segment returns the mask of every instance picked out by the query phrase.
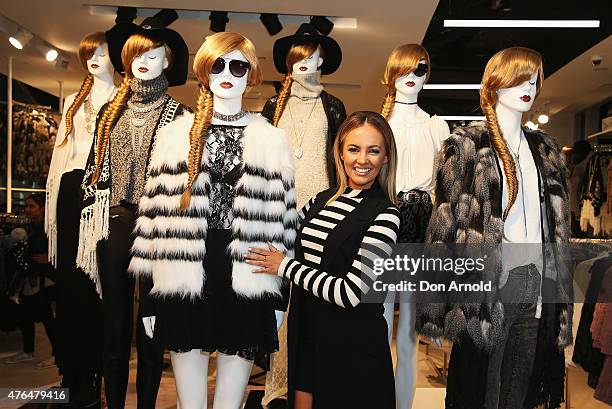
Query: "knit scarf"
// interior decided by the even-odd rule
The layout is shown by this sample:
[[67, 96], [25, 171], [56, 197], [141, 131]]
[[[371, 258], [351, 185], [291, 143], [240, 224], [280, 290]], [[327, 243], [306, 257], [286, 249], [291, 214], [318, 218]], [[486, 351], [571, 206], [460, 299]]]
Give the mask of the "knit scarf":
[[169, 84], [164, 74], [163, 74], [156, 78], [149, 80], [142, 80], [137, 78], [133, 78], [130, 83], [130, 88], [132, 92], [130, 99], [131, 103], [138, 107], [144, 107], [157, 100], [166, 93]]
[[294, 72], [292, 76], [293, 80], [291, 87], [291, 95], [299, 98], [303, 100], [306, 100], [318, 98], [323, 90], [323, 86], [320, 81], [322, 72], [318, 71], [314, 73], [304, 74], [296, 73]]

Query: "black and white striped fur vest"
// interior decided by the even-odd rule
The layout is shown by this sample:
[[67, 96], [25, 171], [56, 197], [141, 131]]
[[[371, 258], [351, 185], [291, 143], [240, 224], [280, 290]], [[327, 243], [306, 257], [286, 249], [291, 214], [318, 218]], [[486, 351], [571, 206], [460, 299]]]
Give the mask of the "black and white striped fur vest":
[[[161, 130], [151, 156], [148, 178], [144, 193], [139, 203], [139, 215], [136, 224], [132, 259], [128, 270], [137, 275], [151, 275], [153, 280], [152, 295], [163, 296], [172, 295], [191, 298], [200, 296], [205, 279], [203, 262], [206, 251], [207, 222], [209, 211], [210, 176], [205, 170], [208, 154], [204, 151], [201, 172], [193, 185], [191, 203], [185, 211], [180, 209], [180, 199], [188, 178], [187, 163], [189, 148], [189, 131], [193, 122], [193, 114], [185, 114]], [[244, 131], [243, 142], [243, 173], [238, 182], [233, 206], [232, 241], [228, 250], [233, 263], [232, 284], [234, 291], [239, 295], [251, 298], [267, 296], [281, 296], [282, 278], [266, 274], [252, 274], [254, 266], [244, 263], [244, 256], [248, 248], [254, 246], [265, 247], [269, 242], [288, 255], [292, 255], [298, 221], [294, 185], [294, 169], [290, 146], [284, 131], [274, 127], [261, 117], [254, 117]]]
[[[503, 232], [502, 209], [502, 185], [501, 168], [491, 143], [485, 122], [472, 122], [469, 126], [456, 128], [439, 151], [435, 196], [436, 201], [426, 235], [426, 243], [448, 243], [484, 245], [498, 252], [492, 268], [487, 269], [487, 277], [497, 286], [501, 271], [501, 260], [500, 245]], [[504, 316], [503, 306], [496, 295], [481, 304], [469, 303], [446, 303], [442, 293], [440, 303], [420, 303], [417, 308], [417, 331], [432, 337], [444, 336], [452, 341], [457, 341], [466, 332], [477, 346], [487, 350], [501, 342]], [[524, 132], [541, 177], [545, 199], [546, 217], [549, 235], [544, 238], [544, 242], [565, 246], [569, 240], [569, 221], [568, 196], [565, 177], [566, 169], [556, 142], [546, 134], [525, 128]], [[571, 299], [572, 276], [557, 256], [557, 262], [552, 260], [557, 266], [556, 291], [568, 302], [556, 305], [556, 333], [557, 345], [562, 348], [572, 343], [571, 320], [573, 307]]]

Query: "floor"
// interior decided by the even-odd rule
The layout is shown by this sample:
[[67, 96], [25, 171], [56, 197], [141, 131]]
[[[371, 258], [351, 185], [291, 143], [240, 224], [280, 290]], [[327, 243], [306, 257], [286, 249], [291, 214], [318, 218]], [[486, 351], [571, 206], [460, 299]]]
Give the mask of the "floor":
[[[37, 387], [46, 387], [57, 385], [59, 380], [56, 368], [36, 369], [36, 363], [49, 357], [51, 353], [42, 325], [37, 324], [36, 331], [36, 360], [32, 362], [9, 365], [0, 363], [0, 388]], [[413, 408], [444, 409], [444, 397], [445, 393], [443, 380], [436, 368], [443, 367], [443, 355], [440, 350], [431, 347], [428, 353], [426, 345], [421, 345], [419, 351], [417, 389]], [[587, 386], [586, 373], [579, 368], [570, 367], [569, 373], [571, 409], [603, 409], [611, 407], [592, 398], [593, 390]], [[157, 402], [157, 408], [166, 409], [176, 409], [176, 391], [172, 371], [168, 368], [163, 375]], [[0, 360], [19, 350], [21, 344], [19, 332], [4, 333], [0, 332]], [[127, 408], [136, 408], [135, 375], [136, 362], [134, 358], [131, 363], [130, 382], [128, 387]], [[0, 409], [16, 409], [22, 406], [26, 402], [12, 402], [0, 399]], [[257, 383], [262, 383], [264, 379], [263, 374], [258, 376], [260, 369], [254, 369], [253, 380]], [[214, 359], [210, 359], [213, 364], [209, 375], [209, 385], [214, 385]], [[214, 386], [210, 386], [209, 391], [209, 407], [212, 407], [212, 400], [214, 392]], [[247, 394], [252, 390], [259, 390], [263, 388], [255, 385], [249, 387]]]

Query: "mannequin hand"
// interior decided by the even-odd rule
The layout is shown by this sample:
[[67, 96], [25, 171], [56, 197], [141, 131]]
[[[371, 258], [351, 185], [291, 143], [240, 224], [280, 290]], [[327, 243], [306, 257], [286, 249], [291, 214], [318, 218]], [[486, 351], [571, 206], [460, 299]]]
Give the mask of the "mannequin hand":
[[277, 249], [270, 243], [268, 243], [268, 249], [262, 248], [249, 248], [249, 252], [245, 255], [246, 263], [262, 267], [259, 269], [251, 271], [254, 273], [264, 273], [277, 276], [279, 267], [285, 256], [282, 252]]
[[285, 313], [282, 311], [275, 310], [276, 321], [277, 325], [277, 331], [279, 330], [283, 322]]
[[154, 334], [154, 330], [156, 317], [154, 316], [150, 316], [148, 317], [143, 317], [142, 319], [144, 327], [145, 332], [148, 337], [152, 339]]

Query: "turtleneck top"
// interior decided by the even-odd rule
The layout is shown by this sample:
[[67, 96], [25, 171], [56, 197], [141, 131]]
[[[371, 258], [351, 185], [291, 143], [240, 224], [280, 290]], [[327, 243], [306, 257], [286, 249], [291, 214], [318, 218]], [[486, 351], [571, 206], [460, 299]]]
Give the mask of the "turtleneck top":
[[[323, 90], [323, 86], [320, 81], [320, 71], [315, 73], [307, 74], [292, 73], [293, 80], [289, 97], [279, 122], [278, 127], [286, 131], [294, 154], [296, 195], [298, 209], [318, 192], [329, 187], [327, 176], [325, 157], [328, 123], [327, 118], [320, 95]], [[295, 150], [301, 147], [303, 154], [299, 159], [295, 155]]]
[[123, 201], [133, 204], [137, 204], [141, 196], [145, 185], [146, 167], [149, 150], [152, 138], [155, 132], [155, 127], [161, 114], [164, 104], [159, 102], [165, 101], [168, 84], [167, 78], [163, 75], [151, 80], [142, 80], [134, 77], [130, 83], [131, 95], [128, 103], [110, 134], [110, 188], [111, 192], [110, 207], [117, 206]]

